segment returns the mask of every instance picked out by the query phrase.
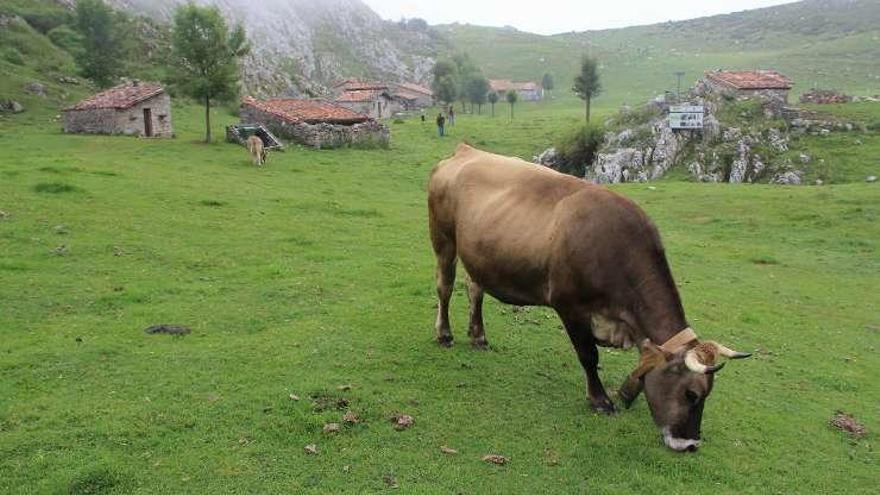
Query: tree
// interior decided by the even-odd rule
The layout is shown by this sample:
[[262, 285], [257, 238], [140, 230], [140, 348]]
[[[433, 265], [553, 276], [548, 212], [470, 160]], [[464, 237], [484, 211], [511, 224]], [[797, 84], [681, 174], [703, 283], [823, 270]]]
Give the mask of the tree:
[[451, 103], [455, 101], [458, 95], [457, 67], [451, 60], [438, 60], [435, 64], [432, 70], [433, 78], [431, 85], [435, 97], [438, 101], [446, 103]]
[[462, 111], [465, 111], [465, 103], [469, 100], [468, 87], [471, 80], [476, 77], [483, 77], [479, 69], [470, 57], [466, 52], [459, 52], [452, 56], [452, 61], [455, 65], [456, 71], [456, 78], [458, 85], [458, 98], [462, 105]]
[[548, 73], [545, 73], [542, 79], [542, 87], [545, 91], [549, 92], [554, 89], [554, 80], [552, 74]]
[[586, 120], [589, 124], [590, 118], [590, 114], [591, 100], [599, 95], [602, 90], [596, 60], [584, 54], [581, 63], [581, 69], [579, 74], [575, 77], [573, 90], [577, 96], [585, 101], [586, 109]]
[[466, 89], [467, 97], [471, 104], [478, 106], [478, 113], [481, 114], [481, 106], [486, 103], [489, 90], [489, 82], [480, 72], [473, 72], [468, 78], [466, 85]]
[[100, 87], [107, 87], [113, 84], [121, 73], [124, 54], [122, 48], [122, 34], [118, 26], [116, 13], [101, 0], [80, 0], [76, 4], [74, 25], [81, 38], [81, 49], [76, 52], [77, 60], [83, 76], [93, 81]]
[[499, 101], [499, 97], [497, 93], [498, 92], [492, 91], [488, 94], [487, 100], [488, 98], [488, 101], [491, 105], [491, 114], [493, 118], [495, 115], [495, 104]]
[[510, 106], [510, 119], [513, 120], [514, 114], [514, 106], [518, 99], [518, 94], [513, 90], [508, 90], [506, 94], [506, 100]]
[[231, 98], [237, 94], [240, 77], [239, 61], [249, 50], [244, 29], [239, 24], [230, 32], [217, 7], [200, 7], [190, 3], [179, 7], [175, 13], [172, 39], [175, 71], [174, 78], [182, 92], [205, 103], [206, 144], [211, 142], [210, 112], [212, 100]]

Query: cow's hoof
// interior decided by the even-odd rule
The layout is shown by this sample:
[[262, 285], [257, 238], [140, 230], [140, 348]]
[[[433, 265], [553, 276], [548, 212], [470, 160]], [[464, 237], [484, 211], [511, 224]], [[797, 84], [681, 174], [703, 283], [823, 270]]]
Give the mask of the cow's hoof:
[[484, 338], [479, 338], [481, 339], [476, 339], [471, 341], [471, 345], [474, 349], [487, 351], [489, 349], [489, 345], [488, 341]]
[[590, 406], [592, 410], [598, 413], [610, 415], [616, 413], [616, 409], [613, 403], [610, 399], [604, 398], [605, 399], [591, 400], [590, 402]]
[[453, 346], [454, 340], [452, 336], [448, 335], [449, 336], [443, 335], [445, 336], [438, 336], [437, 339], [438, 344], [442, 347], [446, 348], [450, 348]]

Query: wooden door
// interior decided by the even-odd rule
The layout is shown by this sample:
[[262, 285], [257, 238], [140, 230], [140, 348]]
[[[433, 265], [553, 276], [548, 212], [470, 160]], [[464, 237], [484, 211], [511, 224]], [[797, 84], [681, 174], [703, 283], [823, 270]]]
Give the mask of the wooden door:
[[147, 137], [152, 137], [153, 135], [152, 117], [150, 108], [143, 108], [144, 120], [144, 135]]

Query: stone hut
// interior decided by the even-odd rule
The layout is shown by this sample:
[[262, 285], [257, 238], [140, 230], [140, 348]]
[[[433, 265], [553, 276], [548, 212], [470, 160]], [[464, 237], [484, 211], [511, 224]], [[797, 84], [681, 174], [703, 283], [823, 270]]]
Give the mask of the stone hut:
[[388, 118], [402, 109], [402, 105], [395, 99], [387, 85], [383, 83], [374, 83], [349, 81], [342, 88], [335, 100], [335, 103], [360, 113], [366, 114], [375, 119]]
[[281, 99], [259, 100], [246, 96], [242, 101], [240, 118], [243, 123], [262, 124], [278, 137], [317, 148], [335, 148], [349, 146], [387, 146], [391, 136], [388, 128], [369, 116], [325, 100]]
[[498, 94], [500, 101], [504, 101], [506, 93], [511, 90], [516, 92], [520, 101], [540, 101], [543, 97], [543, 88], [537, 83], [532, 81], [518, 82], [507, 80], [489, 80], [490, 91]]
[[707, 72], [704, 80], [710, 89], [719, 93], [736, 97], [744, 96], [749, 97], [756, 96], [779, 100], [787, 103], [789, 93], [793, 86], [793, 81], [787, 77], [773, 70], [760, 70], [732, 71], [719, 70], [711, 72]]
[[170, 97], [161, 85], [154, 83], [132, 81], [112, 88], [94, 95], [74, 105], [63, 110], [63, 130], [67, 133], [102, 134], [119, 134], [146, 137], [173, 137]]
[[395, 83], [391, 85], [391, 94], [402, 106], [404, 110], [412, 110], [428, 108], [434, 105], [433, 93], [432, 90], [416, 84], [408, 83]]

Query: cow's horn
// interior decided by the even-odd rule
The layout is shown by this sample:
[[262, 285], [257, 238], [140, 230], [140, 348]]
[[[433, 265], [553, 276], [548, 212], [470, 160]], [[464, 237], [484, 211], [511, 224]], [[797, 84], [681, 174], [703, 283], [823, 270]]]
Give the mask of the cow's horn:
[[746, 353], [735, 351], [715, 342], [710, 342], [716, 349], [718, 353], [722, 356], [732, 359], [741, 359], [750, 357], [752, 353]]
[[716, 365], [707, 365], [700, 362], [698, 354], [692, 349], [685, 354], [685, 363], [688, 368], [689, 369], [694, 372], [704, 374], [712, 374], [718, 371], [724, 367], [725, 363], [721, 363]]

